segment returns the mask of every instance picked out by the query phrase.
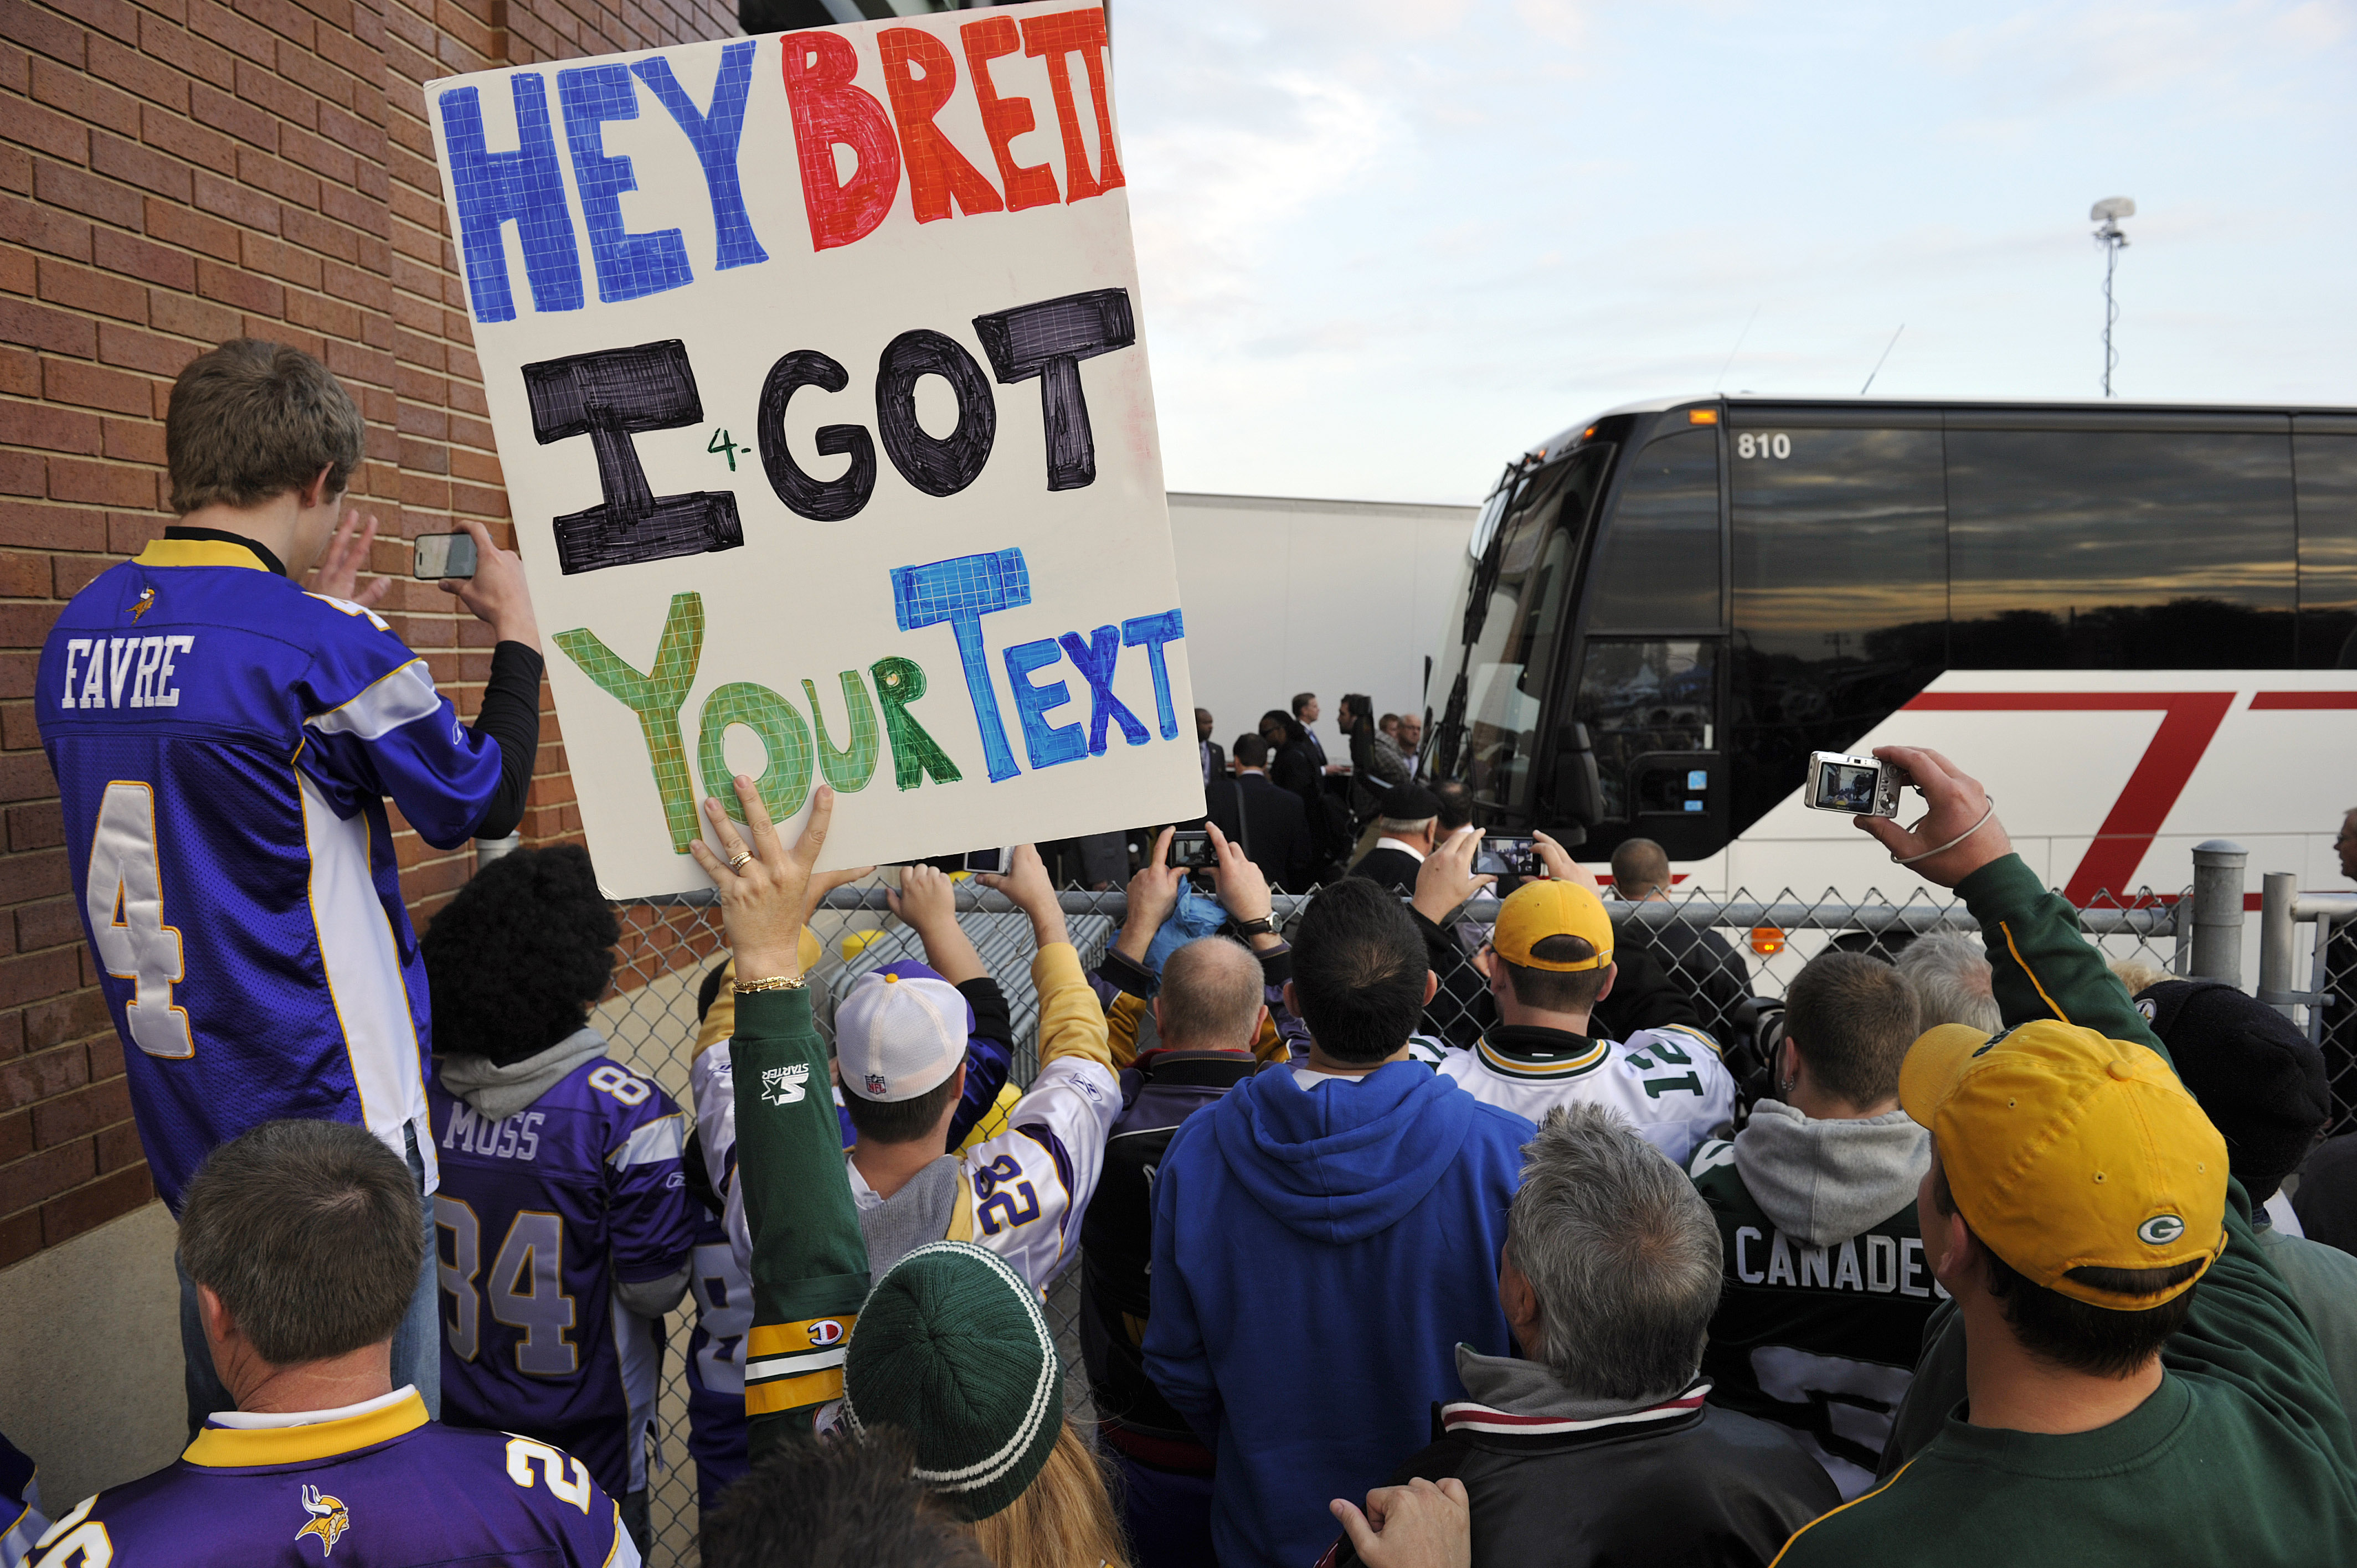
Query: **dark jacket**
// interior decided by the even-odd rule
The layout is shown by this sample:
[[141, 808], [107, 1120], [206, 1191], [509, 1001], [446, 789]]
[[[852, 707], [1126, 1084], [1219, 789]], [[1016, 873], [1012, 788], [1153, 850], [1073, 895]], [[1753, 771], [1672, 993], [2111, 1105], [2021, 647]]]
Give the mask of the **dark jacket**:
[[[1837, 1504], [1840, 1497], [1824, 1470], [1779, 1426], [1704, 1403], [1708, 1383], [1698, 1381], [1672, 1400], [1633, 1406], [1575, 1400], [1537, 1364], [1469, 1355], [1459, 1349], [1460, 1369], [1469, 1387], [1482, 1387], [1487, 1403], [1469, 1399], [1438, 1408], [1435, 1441], [1395, 1471], [1390, 1484], [1458, 1477], [1469, 1493], [1473, 1568], [1604, 1568], [1608, 1565], [1665, 1564], [1758, 1568], [1770, 1563], [1794, 1531]], [[1344, 1538], [1320, 1565], [1342, 1568], [1361, 1561]]]
[[1204, 776], [1207, 782], [1227, 776], [1228, 761], [1226, 750], [1216, 741], [1199, 742], [1198, 750], [1199, 770], [1204, 770], [1203, 757], [1207, 752], [1210, 759]]
[[1211, 782], [1205, 789], [1209, 819], [1232, 839], [1241, 844], [1272, 886], [1297, 892], [1308, 890], [1315, 852], [1305, 807], [1297, 796], [1273, 784], [1265, 775], [1254, 773]]
[[1323, 775], [1321, 763], [1308, 739], [1289, 740], [1276, 750], [1269, 764], [1269, 776], [1275, 786], [1288, 790], [1303, 800], [1305, 806], [1308, 806], [1319, 791]]
[[1627, 952], [1643, 949], [1662, 963], [1672, 983], [1691, 998], [1701, 1015], [1703, 1027], [1718, 1040], [1723, 1050], [1736, 1040], [1733, 1013], [1750, 995], [1749, 968], [1742, 957], [1716, 931], [1677, 922], [1652, 928], [1631, 922], [1620, 928], [1616, 950]]
[[1370, 880], [1405, 895], [1414, 895], [1421, 862], [1408, 853], [1379, 843], [1350, 867], [1348, 875]]

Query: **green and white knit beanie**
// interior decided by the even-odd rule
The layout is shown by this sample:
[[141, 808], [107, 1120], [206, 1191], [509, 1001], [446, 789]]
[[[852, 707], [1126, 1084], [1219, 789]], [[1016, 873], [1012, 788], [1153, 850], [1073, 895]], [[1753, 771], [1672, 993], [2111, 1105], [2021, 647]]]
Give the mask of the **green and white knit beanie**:
[[1064, 1394], [1060, 1359], [1037, 1293], [1003, 1259], [978, 1246], [944, 1240], [909, 1251], [876, 1281], [849, 1337], [845, 1365], [845, 1405], [854, 1431], [889, 1426], [907, 1434], [916, 1452], [915, 1477], [963, 1520], [987, 1519], [1017, 1499], [1044, 1466], [1061, 1431]]

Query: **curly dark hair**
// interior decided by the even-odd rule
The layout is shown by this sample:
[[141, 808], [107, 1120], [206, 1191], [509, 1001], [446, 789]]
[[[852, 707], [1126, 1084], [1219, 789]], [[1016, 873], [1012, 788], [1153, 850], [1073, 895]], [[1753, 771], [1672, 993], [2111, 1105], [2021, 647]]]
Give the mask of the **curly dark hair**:
[[435, 1051], [438, 1054], [483, 1057], [499, 1065], [510, 1065], [542, 1052], [587, 1025], [587, 1012], [608, 990], [620, 932], [614, 912], [598, 888], [589, 856], [579, 845], [559, 845], [539, 850], [517, 850], [483, 867], [434, 919], [420, 944], [429, 980]]

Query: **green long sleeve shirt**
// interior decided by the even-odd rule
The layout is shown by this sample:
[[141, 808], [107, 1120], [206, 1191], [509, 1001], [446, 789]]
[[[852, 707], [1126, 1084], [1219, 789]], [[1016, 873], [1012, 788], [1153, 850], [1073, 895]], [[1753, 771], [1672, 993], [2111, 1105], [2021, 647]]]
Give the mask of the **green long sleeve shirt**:
[[[2128, 1416], [2092, 1432], [2060, 1435], [1975, 1426], [1953, 1405], [1927, 1447], [1881, 1486], [1803, 1528], [1777, 1558], [1780, 1568], [1887, 1561], [1973, 1568], [2162, 1563], [2305, 1565], [2357, 1563], [2357, 1451], [2315, 1337], [2286, 1283], [2260, 1251], [2241, 1184], [2229, 1183], [2226, 1250], [2198, 1283], [2187, 1326], [2165, 1348], [2160, 1387]], [[2096, 951], [2078, 932], [2072, 909], [2012, 855], [1970, 875], [1957, 889], [1981, 923], [2002, 1015], [2009, 1026], [2048, 1015], [2169, 1055]]]
[[845, 1346], [868, 1289], [867, 1255], [846, 1176], [824, 1042], [813, 1026], [807, 989], [736, 993], [733, 1058], [737, 1167], [751, 1247], [754, 1317], [746, 1351], [746, 1397], [751, 1450], [757, 1455], [784, 1442], [812, 1440], [819, 1412], [842, 1396]]

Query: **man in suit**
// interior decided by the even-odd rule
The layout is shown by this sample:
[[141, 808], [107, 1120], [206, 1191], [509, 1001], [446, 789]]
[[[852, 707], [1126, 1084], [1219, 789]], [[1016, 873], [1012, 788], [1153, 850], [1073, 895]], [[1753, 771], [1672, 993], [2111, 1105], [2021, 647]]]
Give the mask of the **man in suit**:
[[1232, 743], [1237, 773], [1231, 788], [1211, 785], [1206, 793], [1211, 820], [1243, 847], [1271, 886], [1306, 892], [1316, 855], [1305, 806], [1298, 796], [1274, 784], [1267, 774], [1268, 745], [1259, 735], [1243, 735]]
[[1321, 711], [1315, 693], [1304, 692], [1294, 696], [1290, 703], [1292, 714], [1302, 728], [1322, 773], [1334, 773], [1339, 766], [1329, 762], [1320, 739], [1313, 729]]
[[1431, 854], [1438, 835], [1439, 801], [1427, 789], [1413, 782], [1397, 785], [1383, 796], [1375, 828], [1378, 836], [1374, 844], [1351, 869], [1349, 875], [1372, 880], [1403, 894], [1413, 894], [1423, 862]]
[[1198, 707], [1195, 711], [1195, 720], [1198, 731], [1199, 753], [1202, 778], [1207, 785], [1215, 778], [1225, 775], [1228, 770], [1227, 755], [1219, 744], [1211, 739], [1215, 725], [1214, 717], [1208, 709]]

